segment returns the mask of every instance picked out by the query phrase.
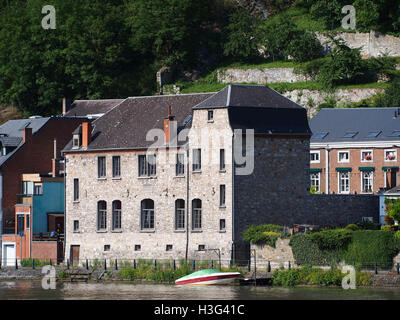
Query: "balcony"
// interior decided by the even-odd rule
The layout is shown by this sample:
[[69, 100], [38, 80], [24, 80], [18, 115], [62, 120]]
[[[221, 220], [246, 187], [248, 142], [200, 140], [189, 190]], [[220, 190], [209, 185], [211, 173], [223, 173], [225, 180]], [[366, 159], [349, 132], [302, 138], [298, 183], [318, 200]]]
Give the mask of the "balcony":
[[35, 241], [64, 241], [64, 233], [57, 234], [56, 232], [33, 232], [32, 236], [32, 240]]

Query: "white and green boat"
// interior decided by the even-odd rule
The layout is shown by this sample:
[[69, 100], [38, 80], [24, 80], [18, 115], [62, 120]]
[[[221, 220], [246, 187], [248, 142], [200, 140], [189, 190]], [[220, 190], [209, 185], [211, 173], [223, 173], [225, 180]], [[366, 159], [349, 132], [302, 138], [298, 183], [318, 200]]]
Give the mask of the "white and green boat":
[[216, 269], [204, 269], [206, 270], [201, 270], [180, 278], [175, 281], [175, 285], [206, 285], [225, 284], [233, 282], [236, 278], [240, 276], [240, 272], [222, 272]]

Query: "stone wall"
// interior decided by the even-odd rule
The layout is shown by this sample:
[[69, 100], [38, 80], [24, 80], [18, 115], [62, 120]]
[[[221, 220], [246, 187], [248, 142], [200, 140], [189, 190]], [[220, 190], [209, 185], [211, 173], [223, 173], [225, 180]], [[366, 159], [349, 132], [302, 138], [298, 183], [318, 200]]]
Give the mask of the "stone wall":
[[[386, 53], [390, 56], [400, 56], [400, 38], [389, 35], [383, 34], [372, 30], [368, 33], [361, 33], [357, 32], [353, 33], [349, 32], [343, 32], [338, 34], [335, 38], [341, 38], [346, 41], [348, 46], [352, 48], [361, 48], [361, 53], [363, 57], [376, 57], [381, 56]], [[328, 43], [327, 43], [329, 39], [323, 34], [317, 33], [317, 37], [324, 46], [326, 51], [328, 51], [331, 49]]]
[[[250, 225], [267, 224], [289, 225], [298, 224], [314, 224], [319, 225], [330, 224], [335, 225], [361, 222], [362, 217], [373, 217], [375, 222], [379, 222], [379, 198], [374, 195], [311, 195], [309, 191], [310, 186], [309, 167], [309, 140], [296, 138], [256, 138], [254, 143], [255, 149], [255, 162], [253, 174], [246, 176], [235, 176], [234, 184], [235, 220], [234, 230], [235, 246], [240, 251], [245, 251], [245, 246], [242, 240], [243, 231]], [[240, 259], [249, 259], [243, 256], [239, 253]]]
[[220, 83], [248, 83], [265, 84], [269, 83], [294, 82], [298, 82], [305, 81], [308, 79], [306, 77], [294, 73], [294, 68], [265, 68], [261, 69], [253, 68], [249, 69], [231, 68], [226, 69], [217, 71], [217, 81]]
[[[291, 266], [296, 266], [292, 250], [289, 244], [290, 239], [284, 239], [278, 238], [275, 244], [275, 248], [268, 245], [251, 245], [251, 250], [254, 250], [256, 258], [256, 262], [257, 268], [261, 268], [265, 269], [267, 267], [268, 261], [270, 262], [271, 270], [278, 269], [282, 267], [287, 268], [290, 262]], [[252, 256], [252, 261], [251, 265], [254, 266], [254, 256]]]
[[[199, 245], [204, 245], [208, 248], [221, 248], [222, 259], [229, 261], [232, 247], [232, 193], [228, 190], [232, 190], [231, 150], [232, 130], [225, 131], [227, 137], [221, 136], [222, 129], [229, 128], [227, 109], [214, 110], [214, 122], [207, 121], [207, 110], [195, 110], [190, 135], [190, 164], [192, 164], [192, 148], [202, 148], [202, 172], [192, 173], [191, 167], [189, 178], [190, 189], [188, 194], [186, 176], [175, 176], [176, 152], [186, 154], [186, 150], [162, 149], [157, 150], [157, 177], [138, 177], [138, 154], [144, 155], [147, 151], [126, 151], [92, 152], [72, 154], [67, 154], [66, 209], [66, 258], [70, 258], [70, 247], [75, 244], [80, 246], [79, 258], [84, 259], [172, 259], [185, 258], [187, 236], [189, 237], [188, 258], [197, 258], [218, 259], [215, 251], [204, 254], [197, 252]], [[141, 202], [144, 198], [154, 200], [154, 230], [142, 230], [140, 222]], [[189, 225], [189, 234], [184, 230], [175, 230], [175, 203], [176, 199], [182, 199], [189, 210], [189, 221], [184, 222]], [[192, 199], [200, 199], [202, 203], [202, 230], [192, 230]], [[97, 230], [97, 203], [100, 199], [107, 202], [107, 230]], [[122, 205], [122, 230], [112, 230], [112, 204], [113, 200], [120, 200]], [[97, 178], [97, 156], [106, 156], [107, 177], [102, 179]], [[112, 156], [121, 156], [121, 178], [112, 178]], [[219, 169], [219, 148], [226, 148], [226, 169], [223, 173]], [[219, 184], [226, 184], [226, 205], [221, 208], [219, 200]], [[79, 178], [79, 201], [73, 201], [73, 178]], [[220, 230], [220, 219], [225, 219], [226, 225], [225, 230]], [[74, 220], [79, 221], [79, 230], [73, 231]], [[197, 130], [202, 130], [197, 139], [192, 135]], [[210, 136], [215, 137], [213, 146], [207, 144], [211, 141]], [[104, 245], [110, 245], [110, 251], [104, 251]], [[141, 245], [141, 251], [135, 251], [135, 245]], [[173, 245], [172, 250], [166, 251], [166, 245]], [[208, 159], [209, 154], [215, 159]]]

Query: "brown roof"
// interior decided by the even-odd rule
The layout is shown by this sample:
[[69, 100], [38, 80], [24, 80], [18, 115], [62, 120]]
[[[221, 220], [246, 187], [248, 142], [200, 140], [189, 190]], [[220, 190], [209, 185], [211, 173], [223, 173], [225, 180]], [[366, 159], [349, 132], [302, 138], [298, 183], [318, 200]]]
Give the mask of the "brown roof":
[[124, 99], [106, 99], [104, 100], [75, 100], [72, 104], [69, 111], [67, 112], [65, 116], [85, 117], [88, 115], [103, 114], [107, 112], [117, 105], [124, 101]]
[[[183, 127], [184, 123], [188, 121], [188, 116], [192, 114], [192, 107], [214, 94], [212, 93], [198, 93], [194, 94], [169, 95], [142, 97], [134, 97], [128, 98], [115, 108], [102, 117], [93, 122], [93, 127], [92, 140], [87, 150], [112, 149], [146, 148], [152, 145], [154, 141], [146, 141], [146, 135], [149, 130], [155, 128], [163, 130], [163, 121], [168, 113], [168, 106], [171, 106], [172, 114], [177, 122], [178, 130]], [[65, 148], [66, 152], [70, 147], [70, 145]]]

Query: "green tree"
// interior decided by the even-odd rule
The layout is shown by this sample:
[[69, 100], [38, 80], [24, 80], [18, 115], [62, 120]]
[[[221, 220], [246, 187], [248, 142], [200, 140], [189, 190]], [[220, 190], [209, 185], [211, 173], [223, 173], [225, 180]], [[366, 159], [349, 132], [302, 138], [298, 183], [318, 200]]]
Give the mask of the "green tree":
[[317, 78], [326, 88], [331, 88], [340, 84], [351, 83], [365, 75], [366, 71], [366, 67], [365, 62], [361, 59], [360, 49], [351, 49], [341, 40], [333, 40], [334, 49], [328, 54], [328, 58], [322, 66], [321, 66], [319, 74]]
[[266, 20], [262, 28], [262, 43], [266, 49], [266, 51], [272, 58], [274, 60], [277, 58], [284, 58], [288, 53], [288, 45], [291, 41], [295, 39], [298, 34], [296, 27], [286, 14], [278, 17], [278, 19]]
[[379, 100], [380, 105], [377, 106], [386, 107], [400, 107], [400, 79], [398, 79], [393, 82], [389, 84], [389, 86], [385, 91], [384, 95]]
[[296, 37], [290, 41], [288, 46], [286, 49], [287, 54], [293, 57], [294, 61], [299, 62], [303, 62], [312, 60], [317, 58], [321, 56], [323, 48], [321, 44], [314, 33], [306, 32], [305, 33], [301, 33]]
[[365, 32], [369, 32], [370, 29], [377, 29], [379, 24], [379, 5], [375, 1], [369, 0], [355, 0], [353, 4], [356, 10], [356, 28], [360, 31]]
[[390, 205], [390, 206], [388, 210], [388, 213], [391, 218], [396, 221], [400, 222], [400, 201], [397, 201]]
[[226, 27], [225, 34], [226, 41], [224, 43], [224, 55], [243, 60], [256, 57], [259, 55], [258, 49], [259, 43], [259, 38], [258, 34], [259, 30], [260, 22], [259, 18], [251, 16], [245, 9], [238, 9], [229, 15], [229, 22]]

